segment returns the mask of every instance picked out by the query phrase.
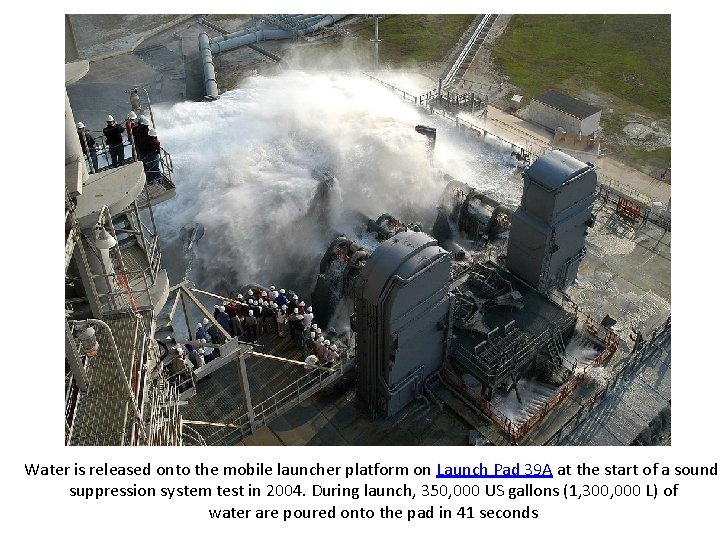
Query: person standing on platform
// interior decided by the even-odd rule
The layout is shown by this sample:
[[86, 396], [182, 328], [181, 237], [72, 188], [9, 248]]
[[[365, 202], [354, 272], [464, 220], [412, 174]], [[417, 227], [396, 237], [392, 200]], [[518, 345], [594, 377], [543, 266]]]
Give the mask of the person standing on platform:
[[89, 133], [82, 122], [77, 122], [77, 129], [83, 152], [86, 158], [90, 160], [92, 168], [89, 172], [90, 174], [98, 172], [98, 159], [95, 144], [96, 144], [94, 138]]
[[108, 115], [106, 119], [107, 126], [103, 129], [103, 133], [107, 142], [111, 159], [111, 167], [120, 167], [124, 162], [124, 150], [122, 133], [124, 132], [124, 126], [117, 124], [117, 123], [112, 115]]
[[137, 152], [135, 146], [134, 138], [133, 134], [136, 126], [137, 116], [134, 111], [130, 111], [126, 119], [125, 124], [125, 131], [129, 142], [131, 146], [132, 156], [133, 160], [137, 160]]

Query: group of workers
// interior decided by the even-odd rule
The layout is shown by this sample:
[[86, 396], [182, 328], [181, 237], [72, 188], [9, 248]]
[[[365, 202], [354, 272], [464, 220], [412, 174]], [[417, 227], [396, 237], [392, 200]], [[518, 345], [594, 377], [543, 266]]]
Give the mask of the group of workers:
[[[151, 184], [160, 179], [160, 143], [155, 129], [145, 115], [141, 114], [138, 116], [135, 111], [131, 111], [123, 124], [118, 124], [112, 115], [108, 115], [106, 119], [106, 126], [103, 130], [103, 135], [109, 156], [108, 167], [114, 168], [122, 165], [126, 162], [124, 132], [132, 151], [132, 155], [130, 159], [142, 161], [148, 183]], [[84, 155], [88, 161], [88, 166], [91, 174], [99, 171], [98, 156], [99, 145], [82, 122], [78, 122], [76, 127]]]
[[177, 355], [173, 358], [172, 368], [173, 374], [199, 368], [218, 356], [217, 350], [204, 344], [223, 344], [226, 340], [217, 325], [232, 337], [236, 337], [241, 341], [253, 343], [265, 334], [276, 334], [280, 337], [287, 337], [300, 349], [308, 354], [304, 364], [308, 371], [316, 366], [331, 367], [339, 361], [339, 349], [314, 321], [313, 306], [308, 306], [295, 294], [272, 286], [268, 289], [260, 287], [247, 290], [246, 294], [239, 293], [234, 301], [225, 302], [221, 305], [215, 305], [213, 315], [218, 325], [212, 323], [206, 318], [196, 324], [195, 340], [203, 345], [195, 348], [190, 344], [176, 346]]

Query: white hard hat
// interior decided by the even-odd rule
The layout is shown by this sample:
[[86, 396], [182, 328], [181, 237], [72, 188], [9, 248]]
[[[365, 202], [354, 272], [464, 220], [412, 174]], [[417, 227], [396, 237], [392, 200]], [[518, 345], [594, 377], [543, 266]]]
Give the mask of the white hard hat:
[[136, 113], [134, 111], [130, 111], [130, 113], [128, 115], [128, 119], [135, 120], [137, 117]]
[[280, 289], [280, 293], [284, 295], [285, 293], [285, 289]]
[[330, 348], [331, 350], [336, 351], [337, 351], [337, 345], [333, 344], [332, 344]]
[[297, 300], [298, 298], [299, 297], [295, 294], [292, 296], [293, 300]]
[[262, 303], [264, 304], [262, 305], [267, 307], [269, 305], [267, 301], [265, 301]]
[[77, 122], [77, 128], [80, 129], [84, 129], [85, 127], [85, 125], [81, 122]]
[[114, 120], [114, 119], [112, 115], [108, 115], [106, 119], [107, 122], [113, 122]]
[[253, 310], [249, 310], [248, 313], [249, 316], [253, 316]]
[[198, 328], [202, 328], [203, 327], [202, 323], [198, 322], [197, 325]]
[[169, 341], [173, 340], [173, 336], [171, 335], [167, 336], [165, 339], [168, 341]]
[[311, 313], [313, 310], [312, 311], [312, 306], [309, 306], [307, 309], [307, 311]]
[[157, 131], [153, 128], [149, 128], [148, 132], [148, 136], [155, 137], [157, 137]]
[[214, 305], [214, 309], [219, 309], [219, 305]]
[[253, 295], [253, 291], [252, 289], [248, 289], [248, 294], [252, 296]]
[[297, 308], [294, 308], [294, 313], [297, 313], [295, 314], [299, 313], [299, 308], [295, 307]]
[[315, 338], [315, 334], [316, 335], [314, 331], [311, 331], [310, 334], [311, 338]]
[[219, 309], [220, 312], [225, 312], [225, 306], [220, 306]]
[[302, 300], [299, 304], [299, 306], [305, 306], [305, 302], [303, 301]]
[[312, 326], [313, 329], [317, 329], [317, 324], [315, 323], [313, 323]]
[[281, 308], [284, 311], [288, 310], [287, 309], [287, 305], [283, 304]]
[[204, 347], [200, 347], [199, 349], [198, 347], [198, 352], [199, 354], [203, 354], [204, 356], [205, 351]]
[[237, 296], [238, 299], [242, 299], [244, 298], [242, 294], [240, 292]]
[[203, 319], [203, 324], [208, 324], [209, 322], [210, 321], [206, 318]]
[[324, 345], [330, 345], [331, 342], [329, 342], [331, 341], [326, 339], [324, 342]]
[[275, 290], [275, 286], [273, 285], [269, 288], [273, 291]]
[[267, 296], [267, 292], [264, 290], [261, 291], [261, 296]]

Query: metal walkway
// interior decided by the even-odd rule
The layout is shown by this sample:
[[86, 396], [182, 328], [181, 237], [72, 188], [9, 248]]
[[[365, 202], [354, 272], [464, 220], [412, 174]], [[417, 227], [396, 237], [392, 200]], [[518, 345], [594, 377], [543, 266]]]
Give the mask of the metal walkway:
[[[128, 440], [130, 425], [134, 415], [131, 410], [133, 406], [125, 382], [125, 378], [137, 389], [138, 380], [137, 367], [140, 365], [144, 339], [142, 326], [131, 312], [106, 322], [112, 331], [120, 358], [119, 364], [112, 345], [111, 337], [105, 329], [99, 330], [97, 336], [99, 347], [97, 355], [86, 365], [89, 383], [87, 391], [79, 395], [70, 438], [70, 445], [118, 446], [132, 443]], [[146, 311], [141, 313], [145, 327], [149, 328], [152, 322], [152, 311]]]
[[455, 60], [441, 78], [441, 88], [451, 84], [457, 79], [461, 79], [474, 58], [485, 39], [498, 15], [487, 15], [478, 15], [473, 23], [475, 27], [469, 35], [464, 46], [460, 51]]

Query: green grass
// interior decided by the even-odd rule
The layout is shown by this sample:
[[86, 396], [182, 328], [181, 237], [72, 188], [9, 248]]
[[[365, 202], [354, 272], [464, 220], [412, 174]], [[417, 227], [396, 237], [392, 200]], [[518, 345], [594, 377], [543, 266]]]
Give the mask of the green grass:
[[651, 112], [664, 117], [670, 115], [670, 15], [523, 15], [513, 17], [507, 29], [494, 48], [496, 64], [509, 76], [511, 82], [532, 97], [549, 88], [555, 88], [574, 94], [581, 90], [597, 89], [642, 107]]
[[[474, 19], [474, 15], [391, 15], [379, 20], [380, 53], [380, 62], [393, 67], [410, 67], [429, 62], [440, 62], [445, 58]], [[369, 40], [374, 37], [374, 19], [371, 18], [352, 29], [361, 40]]]

